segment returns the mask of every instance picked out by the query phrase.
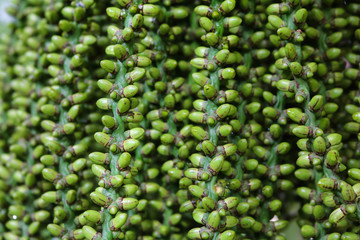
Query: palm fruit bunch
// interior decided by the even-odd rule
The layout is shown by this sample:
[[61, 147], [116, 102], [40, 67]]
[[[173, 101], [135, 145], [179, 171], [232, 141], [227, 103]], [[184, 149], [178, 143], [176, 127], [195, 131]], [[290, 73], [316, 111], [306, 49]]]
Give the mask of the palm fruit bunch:
[[6, 12], [14, 17], [6, 33], [0, 34], [0, 240], [73, 239], [97, 240], [110, 239], [144, 240], [167, 239], [175, 240], [192, 239], [237, 240], [262, 239], [282, 240], [287, 239], [351, 240], [360, 239], [360, 74], [360, 2], [333, 0], [114, 0], [105, 1], [84, 0], [13, 0]]
[[2, 53], [1, 128], [2, 132], [1, 139], [1, 239], [50, 239], [52, 235], [70, 239], [77, 235], [75, 221], [76, 216], [92, 206], [89, 193], [94, 187], [93, 175], [90, 168], [91, 163], [88, 159], [88, 148], [95, 143], [92, 136], [100, 127], [101, 115], [91, 101], [97, 94], [95, 78], [105, 74], [95, 60], [101, 55], [108, 40], [103, 36], [101, 11], [106, 8], [102, 4], [84, 0], [81, 5], [75, 2], [47, 1], [18, 1], [7, 10], [16, 18], [10, 26], [13, 34], [3, 37]]

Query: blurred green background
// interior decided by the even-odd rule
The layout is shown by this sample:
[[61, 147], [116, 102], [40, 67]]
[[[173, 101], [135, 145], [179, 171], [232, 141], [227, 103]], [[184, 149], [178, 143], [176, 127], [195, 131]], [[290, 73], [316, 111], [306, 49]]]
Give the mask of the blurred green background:
[[10, 22], [11, 22], [12, 18], [7, 14], [5, 10], [6, 8], [10, 3], [10, 1], [8, 0], [0, 0], [0, 33], [3, 33], [7, 31], [6, 25]]

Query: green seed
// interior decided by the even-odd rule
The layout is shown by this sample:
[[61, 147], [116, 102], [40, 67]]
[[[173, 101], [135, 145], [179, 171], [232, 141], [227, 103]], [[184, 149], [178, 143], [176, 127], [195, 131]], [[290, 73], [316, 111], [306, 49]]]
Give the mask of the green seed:
[[316, 236], [316, 232], [315, 228], [309, 225], [304, 225], [301, 229], [302, 236], [306, 238], [311, 238]]
[[337, 223], [339, 222], [346, 217], [347, 213], [346, 209], [342, 206], [340, 206], [340, 207], [336, 209], [330, 214], [329, 218], [329, 222], [332, 223]]
[[304, 8], [300, 8], [302, 9], [297, 10], [294, 15], [293, 18], [295, 23], [299, 25], [305, 23], [306, 19], [308, 15], [308, 11]]
[[82, 230], [84, 235], [87, 240], [100, 240], [101, 238], [101, 234], [102, 233], [96, 232], [96, 230], [89, 226], [83, 226]]
[[285, 25], [283, 20], [279, 17], [275, 15], [269, 15], [268, 18], [269, 23], [275, 28], [277, 29], [283, 27]]

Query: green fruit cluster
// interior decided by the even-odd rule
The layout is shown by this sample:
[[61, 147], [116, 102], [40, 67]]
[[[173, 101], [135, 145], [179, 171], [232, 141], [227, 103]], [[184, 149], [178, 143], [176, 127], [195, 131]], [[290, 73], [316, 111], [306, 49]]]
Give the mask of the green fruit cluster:
[[11, 34], [0, 36], [0, 240], [73, 239], [99, 240], [108, 239], [146, 240], [159, 239], [203, 239], [230, 240], [271, 239], [275, 240], [294, 239], [297, 233], [287, 234], [289, 222], [298, 224], [298, 230], [304, 239], [336, 240], [360, 240], [360, 97], [360, 2], [331, 0], [147, 0], [112, 0], [106, 1], [84, 0], [14, 0], [7, 12], [15, 18], [9, 26]]

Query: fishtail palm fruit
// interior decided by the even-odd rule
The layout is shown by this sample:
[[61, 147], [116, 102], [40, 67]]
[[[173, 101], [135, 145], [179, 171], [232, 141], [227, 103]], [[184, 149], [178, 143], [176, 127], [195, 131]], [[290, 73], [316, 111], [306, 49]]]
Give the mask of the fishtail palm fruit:
[[[320, 1], [313, 4], [309, 1], [290, 1], [284, 4], [272, 4], [267, 8], [269, 25], [269, 29], [274, 30], [282, 42], [281, 47], [275, 65], [278, 70], [282, 70], [282, 78], [273, 85], [295, 100], [286, 104], [286, 112], [288, 120], [296, 124], [291, 129], [292, 134], [298, 138], [297, 145], [300, 150], [296, 163], [295, 177], [300, 181], [296, 190], [298, 195], [304, 202], [302, 209], [304, 216], [299, 222], [303, 238], [328, 239], [357, 239], [352, 235], [351, 224], [344, 216], [356, 212], [354, 203], [356, 195], [349, 180], [343, 177], [347, 166], [342, 163], [341, 153], [342, 143], [342, 135], [347, 136], [342, 129], [336, 130], [331, 129], [343, 116], [334, 116], [342, 102], [341, 97], [343, 90], [350, 87], [351, 83], [344, 75], [346, 65], [342, 58], [344, 51], [337, 46], [341, 46], [343, 37], [353, 37], [352, 28], [342, 30], [348, 23], [351, 13], [342, 9], [343, 3]], [[340, 233], [330, 233], [334, 231]]]
[[[144, 178], [149, 180], [140, 184], [142, 195], [148, 202], [148, 206], [143, 216], [144, 222], [141, 226], [142, 235], [151, 239], [167, 238], [174, 239], [181, 239], [184, 233], [182, 229], [188, 229], [191, 222], [183, 218], [178, 211], [180, 202], [184, 199], [183, 195], [177, 194], [178, 184], [178, 179], [183, 176], [184, 161], [189, 155], [189, 149], [194, 146], [192, 141], [188, 142], [190, 135], [190, 128], [188, 124], [188, 117], [192, 102], [186, 81], [191, 67], [188, 62], [193, 50], [189, 43], [193, 33], [186, 28], [189, 21], [191, 9], [187, 7], [188, 1], [183, 1], [178, 4], [169, 2], [160, 3], [160, 0], [157, 4], [160, 10], [152, 25], [147, 25], [144, 17], [144, 24], [154, 43], [151, 49], [161, 54], [162, 59], [153, 59], [153, 66], [149, 69], [150, 79], [146, 79], [144, 88], [147, 89], [145, 103], [148, 107], [148, 111], [145, 117], [148, 123], [146, 131], [146, 142], [140, 151], [145, 161]], [[160, 175], [161, 170], [165, 176]]]
[[57, 0], [15, 1], [15, 6], [7, 10], [17, 19], [10, 26], [12, 35], [1, 37], [0, 62], [0, 239], [221, 239], [293, 239], [296, 232], [286, 236], [283, 231], [290, 221], [297, 224], [304, 239], [359, 239], [360, 164], [358, 159], [359, 123], [360, 4], [355, 1], [287, 0], [281, 1], [259, 0], [194, 0], [133, 0], [99, 1], [88, 0], [64, 1]]
[[[12, 169], [7, 169], [6, 162], [6, 158], [9, 159], [9, 153], [7, 140], [11, 135], [13, 131], [10, 120], [8, 122], [7, 112], [11, 107], [9, 103], [11, 102], [11, 92], [10, 83], [12, 72], [13, 59], [9, 58], [12, 54], [11, 50], [14, 51], [10, 36], [1, 33], [0, 40], [0, 132], [1, 130], [0, 139], [0, 166], [1, 170], [0, 181], [0, 230], [1, 235], [8, 231], [5, 226], [7, 221], [11, 220], [7, 215], [7, 211], [11, 203], [11, 199], [6, 199], [6, 196], [9, 191], [11, 179]], [[8, 26], [8, 32], [11, 32], [12, 26]], [[15, 181], [13, 185], [17, 186], [16, 185]], [[5, 53], [11, 53], [8, 55]]]
[[[191, 60], [192, 66], [199, 70], [192, 75], [193, 81], [200, 86], [194, 98], [198, 98], [193, 103], [194, 110], [190, 113], [189, 118], [194, 125], [190, 131], [198, 143], [189, 159], [191, 163], [185, 172], [186, 176], [194, 181], [188, 188], [191, 198], [181, 206], [180, 211], [192, 211], [193, 220], [203, 226], [191, 229], [188, 233], [189, 239], [234, 239], [240, 236], [244, 238], [253, 238], [255, 234], [262, 238], [272, 238], [281, 239], [277, 232], [287, 225], [287, 221], [277, 219], [270, 221], [274, 214], [268, 211], [269, 206], [273, 212], [279, 212], [282, 203], [273, 194], [277, 187], [274, 183], [278, 176], [290, 174], [294, 166], [290, 165], [278, 165], [277, 154], [287, 154], [289, 144], [284, 142], [280, 153], [281, 135], [277, 129], [277, 139], [271, 139], [271, 135], [261, 135], [262, 125], [272, 123], [271, 119], [265, 122], [261, 114], [261, 99], [263, 92], [258, 82], [268, 70], [260, 64], [270, 57], [270, 51], [264, 48], [268, 43], [264, 42], [265, 32], [261, 31], [266, 22], [263, 10], [255, 13], [255, 5], [246, 1], [214, 1], [208, 5], [199, 5], [195, 7], [199, 23], [205, 32], [201, 39], [203, 44], [195, 50], [197, 56]], [[282, 108], [282, 99], [275, 107]], [[190, 209], [188, 202], [195, 202]], [[259, 165], [259, 160], [266, 163]], [[271, 147], [261, 146], [263, 144]], [[238, 35], [242, 36], [241, 40]]]
[[41, 172], [44, 166], [40, 161], [41, 156], [45, 151], [45, 145], [39, 141], [40, 122], [43, 117], [40, 107], [44, 99], [40, 96], [43, 85], [43, 71], [40, 67], [43, 62], [42, 54], [47, 36], [52, 34], [52, 30], [47, 24], [41, 9], [45, 6], [43, 2], [24, 2], [16, 1], [17, 7], [11, 6], [7, 11], [17, 19], [10, 26], [10, 35], [4, 35], [1, 56], [1, 88], [0, 113], [1, 117], [0, 126], [1, 131], [0, 140], [0, 200], [1, 214], [0, 234], [3, 239], [19, 239], [24, 236], [33, 239], [50, 238], [50, 234], [45, 228], [50, 219], [50, 210], [46, 208], [48, 204], [41, 199], [41, 194], [52, 188], [51, 184], [42, 180]]
[[89, 167], [91, 162], [88, 158], [88, 153], [92, 150], [101, 149], [101, 145], [94, 145], [94, 141], [91, 135], [101, 128], [99, 124], [101, 116], [93, 103], [96, 98], [97, 88], [95, 79], [107, 73], [98, 67], [98, 57], [107, 43], [107, 39], [100, 36], [104, 34], [101, 27], [104, 18], [100, 16], [105, 10], [103, 4], [90, 1], [82, 1], [81, 4], [75, 2], [47, 1], [43, 3], [46, 10], [43, 22], [47, 31], [46, 42], [41, 43], [42, 51], [38, 52], [40, 58], [37, 63], [41, 76], [41, 85], [33, 90], [34, 99], [39, 99], [36, 105], [32, 106], [32, 111], [37, 111], [38, 116], [42, 117], [39, 122], [37, 132], [36, 139], [43, 148], [39, 157], [42, 168], [41, 173], [47, 184], [36, 201], [44, 205], [50, 218], [46, 229], [53, 236], [62, 239], [80, 239], [84, 234], [80, 226], [86, 221], [80, 214], [87, 209], [91, 209], [93, 205], [90, 200], [89, 195], [94, 188], [94, 175]]
[[[95, 203], [101, 206], [100, 213], [105, 217], [97, 227], [86, 225], [82, 228], [87, 239], [104, 236], [108, 239], [135, 239], [141, 236], [152, 240], [152, 235], [166, 237], [169, 233], [169, 214], [167, 214], [163, 224], [157, 212], [167, 208], [160, 199], [168, 196], [167, 190], [159, 185], [156, 181], [160, 166], [156, 167], [158, 161], [154, 142], [160, 138], [161, 134], [168, 130], [167, 125], [174, 124], [172, 115], [168, 116], [167, 102], [160, 95], [168, 91], [175, 95], [185, 79], [171, 79], [169, 73], [173, 72], [177, 65], [176, 61], [167, 57], [167, 47], [163, 38], [174, 38], [173, 34], [183, 29], [171, 29], [167, 19], [173, 17], [179, 19], [187, 17], [187, 11], [181, 7], [170, 9], [176, 14], [170, 15], [171, 11], [167, 11], [166, 6], [157, 1], [149, 3], [138, 1], [119, 1], [106, 9], [107, 15], [112, 19], [114, 24], [107, 26], [108, 36], [110, 43], [106, 48], [106, 53], [111, 59], [101, 60], [101, 67], [108, 72], [107, 78], [98, 80], [98, 86], [108, 95], [97, 100], [97, 106], [103, 110], [111, 110], [111, 115], [103, 115], [104, 130], [95, 134], [95, 139], [108, 149], [104, 152], [94, 152], [89, 155], [93, 162], [92, 169], [94, 173], [99, 179], [99, 186], [90, 196]], [[160, 155], [165, 155], [168, 148], [159, 146], [158, 151]], [[175, 105], [174, 97], [169, 103]], [[182, 101], [180, 93], [177, 102]], [[170, 215], [172, 210], [166, 210]], [[166, 124], [163, 120], [169, 119]]]

